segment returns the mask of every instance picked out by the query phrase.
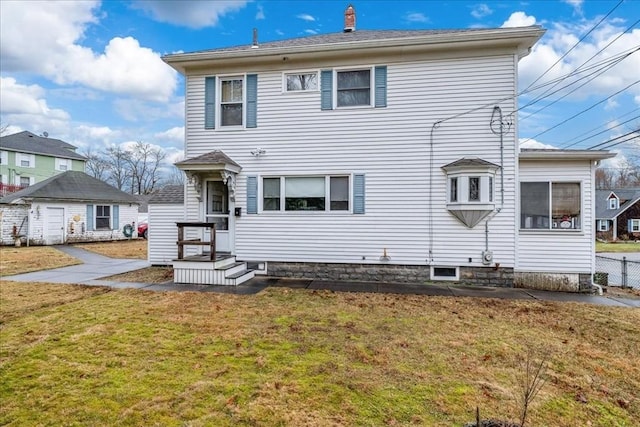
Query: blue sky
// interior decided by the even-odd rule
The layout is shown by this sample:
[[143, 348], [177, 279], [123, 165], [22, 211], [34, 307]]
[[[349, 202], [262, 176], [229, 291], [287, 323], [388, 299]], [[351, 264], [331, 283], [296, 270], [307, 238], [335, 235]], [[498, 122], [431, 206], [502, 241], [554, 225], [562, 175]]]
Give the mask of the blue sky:
[[[0, 8], [0, 122], [8, 134], [24, 130], [48, 134], [76, 145], [83, 151], [141, 141], [161, 146], [173, 161], [181, 157], [184, 135], [184, 94], [182, 77], [160, 60], [163, 55], [251, 43], [253, 27], [257, 28], [261, 42], [342, 31], [344, 10], [349, 1], [168, 1], [55, 1], [46, 2], [1, 0]], [[352, 1], [357, 16], [356, 29], [435, 29], [541, 25], [548, 31], [528, 57], [520, 61], [519, 74], [521, 91], [542, 76], [535, 84], [564, 77], [590, 59], [591, 71], [603, 71], [578, 89], [561, 91], [528, 106], [543, 90], [520, 96], [520, 139], [528, 146], [587, 148], [631, 132], [640, 127], [640, 37], [640, 2], [636, 0], [470, 1], [378, 1]], [[624, 155], [640, 153], [640, 136], [612, 147]], [[612, 67], [603, 67], [624, 51], [630, 54]], [[614, 141], [619, 142], [630, 138], [626, 136]]]

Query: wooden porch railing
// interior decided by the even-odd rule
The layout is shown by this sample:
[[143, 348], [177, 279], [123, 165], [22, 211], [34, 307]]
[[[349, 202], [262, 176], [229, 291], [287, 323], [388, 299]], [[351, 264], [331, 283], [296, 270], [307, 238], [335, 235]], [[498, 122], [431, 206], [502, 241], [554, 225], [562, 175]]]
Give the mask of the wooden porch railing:
[[[205, 246], [209, 246], [210, 250], [210, 260], [213, 261], [216, 259], [216, 231], [214, 223], [198, 222], [177, 222], [176, 224], [178, 228], [178, 239], [177, 243], [178, 247], [178, 260], [184, 259], [184, 246], [190, 245]], [[203, 241], [200, 239], [189, 239], [185, 240], [184, 235], [184, 228], [210, 228], [210, 242]]]

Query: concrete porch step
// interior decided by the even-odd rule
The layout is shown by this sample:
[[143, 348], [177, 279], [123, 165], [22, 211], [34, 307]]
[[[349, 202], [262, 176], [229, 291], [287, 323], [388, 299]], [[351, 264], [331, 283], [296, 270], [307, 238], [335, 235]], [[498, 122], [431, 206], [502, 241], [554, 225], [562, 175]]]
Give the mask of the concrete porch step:
[[251, 279], [256, 275], [254, 270], [245, 269], [225, 277], [225, 282], [229, 285], [236, 286], [241, 284]]

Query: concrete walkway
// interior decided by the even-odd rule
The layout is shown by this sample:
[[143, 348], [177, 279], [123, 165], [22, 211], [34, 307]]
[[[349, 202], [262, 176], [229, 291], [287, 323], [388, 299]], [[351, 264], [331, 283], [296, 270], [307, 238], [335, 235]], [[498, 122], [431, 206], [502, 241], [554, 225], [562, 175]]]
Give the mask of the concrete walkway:
[[239, 286], [219, 286], [176, 284], [171, 282], [162, 284], [134, 283], [109, 281], [102, 278], [147, 267], [151, 265], [146, 261], [126, 259], [115, 259], [96, 254], [77, 247], [66, 246], [55, 246], [55, 248], [83, 261], [83, 264], [55, 269], [4, 277], [3, 280], [79, 284], [94, 286], [108, 286], [114, 288], [132, 288], [156, 291], [180, 291], [213, 292], [245, 295], [258, 293], [268, 287], [282, 287], [319, 290], [329, 290], [343, 292], [367, 292], [462, 297], [474, 297], [567, 302], [579, 302], [599, 305], [640, 308], [640, 299], [636, 299], [561, 292], [552, 292], [511, 288], [500, 288], [479, 286], [436, 284], [419, 284], [367, 282], [345, 282], [302, 279], [287, 279], [264, 276], [259, 276]]

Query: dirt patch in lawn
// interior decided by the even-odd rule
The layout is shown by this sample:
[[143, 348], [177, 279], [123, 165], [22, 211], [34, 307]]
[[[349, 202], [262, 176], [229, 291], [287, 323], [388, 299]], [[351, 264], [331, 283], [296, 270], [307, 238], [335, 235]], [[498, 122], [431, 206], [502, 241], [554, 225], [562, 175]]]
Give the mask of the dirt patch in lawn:
[[63, 267], [73, 265], [81, 264], [81, 261], [51, 247], [44, 246], [18, 247], [20, 248], [4, 246], [0, 248], [0, 276], [6, 276]]
[[[243, 426], [265, 425], [301, 426], [400, 425], [459, 426], [475, 419], [475, 407], [480, 407], [482, 417], [517, 421], [519, 409], [515, 398], [527, 350], [549, 355], [545, 386], [529, 409], [528, 426], [633, 426], [640, 417], [640, 360], [636, 352], [640, 345], [640, 310], [573, 303], [355, 293], [272, 288], [251, 296], [187, 292], [155, 292], [136, 290], [115, 290], [102, 294], [83, 294], [82, 287], [69, 287], [54, 301], [14, 313], [0, 328], [0, 395], [3, 399], [0, 424], [24, 425], [190, 425]], [[4, 281], [0, 286], [3, 295], [29, 292], [27, 285]], [[39, 284], [45, 297], [62, 286]]]

